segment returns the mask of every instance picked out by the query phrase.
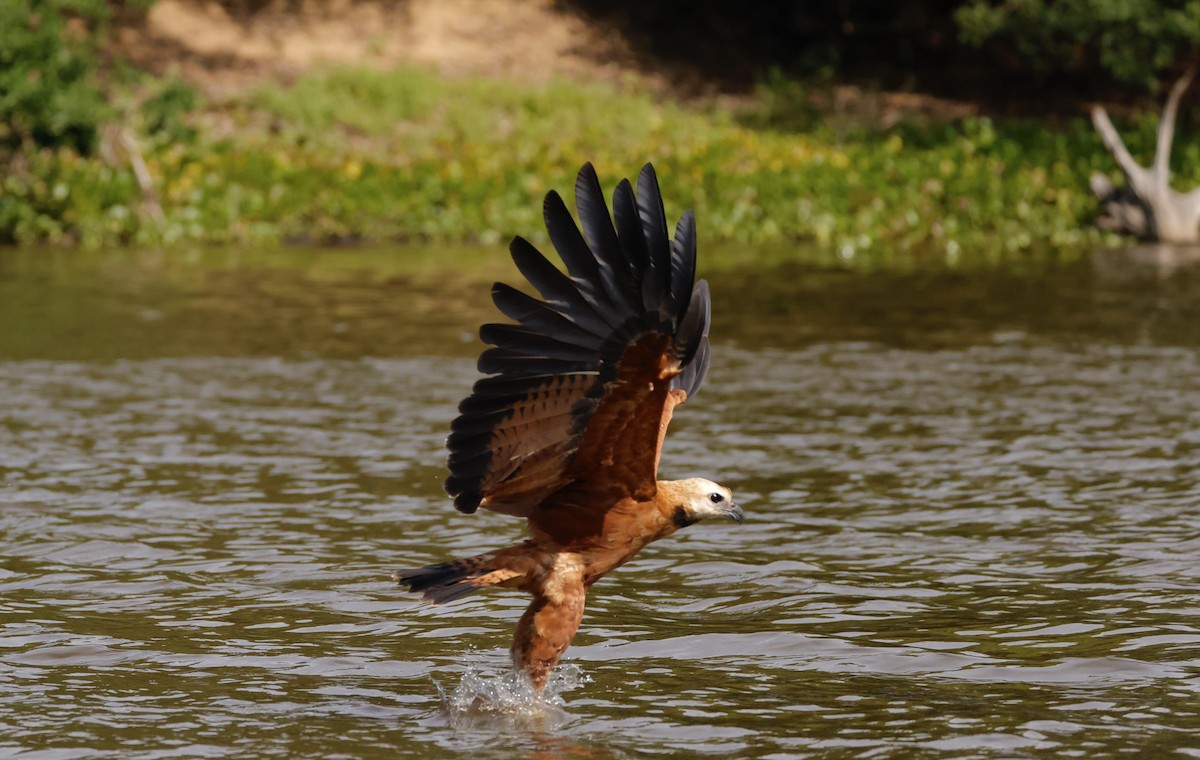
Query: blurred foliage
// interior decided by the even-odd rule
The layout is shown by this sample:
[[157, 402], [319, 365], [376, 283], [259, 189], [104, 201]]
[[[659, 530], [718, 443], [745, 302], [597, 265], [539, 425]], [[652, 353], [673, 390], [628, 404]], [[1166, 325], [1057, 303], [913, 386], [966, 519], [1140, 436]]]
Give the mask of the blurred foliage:
[[970, 0], [954, 13], [964, 40], [978, 46], [992, 40], [1000, 40], [1012, 46], [1030, 65], [1042, 71], [1083, 70], [1099, 66], [1120, 80], [1153, 86], [1163, 74], [1184, 59], [1193, 60], [1200, 49], [1200, 3], [1195, 0], [1002, 0]]
[[755, 96], [748, 106], [742, 108], [738, 115], [739, 122], [751, 128], [798, 131], [808, 131], [818, 126], [829, 116], [816, 107], [811, 96], [813, 86], [810, 80], [803, 81], [788, 76], [778, 67], [770, 68], [755, 88]]
[[[651, 159], [659, 172], [670, 216], [695, 208], [703, 239], [755, 243], [812, 241], [846, 258], [889, 250], [955, 262], [959, 257], [1006, 256], [1041, 247], [1084, 245], [1101, 239], [1087, 224], [1096, 206], [1086, 184], [1091, 171], [1116, 171], [1090, 125], [1080, 119], [1054, 130], [1034, 121], [995, 122], [980, 117], [947, 124], [902, 123], [890, 129], [841, 129], [806, 106], [786, 103], [805, 89], [781, 79], [768, 84], [740, 118], [719, 105], [686, 107], [646, 94], [630, 94], [605, 86], [558, 82], [535, 88], [486, 78], [447, 79], [422, 71], [343, 70], [307, 76], [290, 88], [265, 86], [209, 115], [227, 137], [202, 128], [189, 138], [144, 140], [145, 156], [165, 217], [161, 225], [146, 218], [138, 185], [128, 166], [111, 165], [66, 146], [29, 152], [27, 170], [1, 179], [0, 234], [23, 243], [50, 241], [96, 246], [126, 243], [401, 240], [502, 242], [515, 233], [543, 241], [540, 204], [547, 189], [558, 188], [569, 200], [578, 164], [591, 159], [607, 189]], [[1154, 122], [1150, 118], [1124, 129], [1133, 151], [1152, 149]], [[174, 115], [186, 110], [189, 95], [168, 89], [150, 100]], [[1177, 146], [1181, 166], [1200, 167], [1196, 142], [1183, 135]], [[146, 125], [172, 123], [173, 116], [146, 117]]]
[[[833, 77], [842, 81], [871, 82], [888, 89], [935, 91], [950, 97], [994, 102], [1001, 109], [1014, 100], [1033, 103], [1028, 113], [1042, 113], [1038, 105], [1144, 95], [1147, 85], [1176, 77], [1185, 60], [1195, 55], [1200, 37], [1200, 3], [1195, 0], [845, 0], [838, 2], [731, 3], [726, 0], [560, 0], [595, 22], [617, 30], [641, 56], [668, 70], [687, 70], [708, 81], [737, 86], [750, 85], [772, 66], [801, 79]], [[1025, 86], [1034, 81], [1040, 85], [1036, 93]]]
[[[95, 246], [210, 242], [403, 240], [501, 242], [516, 233], [541, 238], [541, 196], [552, 187], [569, 193], [578, 164], [591, 159], [609, 188], [649, 159], [657, 165], [672, 215], [694, 206], [705, 239], [758, 243], [811, 241], [846, 259], [883, 250], [940, 257], [1008, 255], [1043, 246], [1084, 246], [1101, 238], [1088, 224], [1096, 206], [1086, 184], [1091, 172], [1116, 170], [1090, 125], [1078, 118], [1051, 126], [1042, 120], [886, 121], [833, 107], [827, 91], [850, 49], [835, 43], [798, 50], [803, 81], [772, 67], [748, 101], [685, 105], [657, 96], [598, 85], [560, 82], [534, 86], [487, 78], [444, 78], [422, 70], [337, 70], [309, 73], [289, 87], [266, 85], [206, 111], [193, 87], [176, 77], [156, 78], [96, 53], [109, 18], [143, 14], [154, 0], [0, 0], [0, 243], [56, 243]], [[1121, 78], [1145, 80], [1175, 64], [1200, 41], [1200, 0], [1021, 0], [920, 3], [904, 0], [869, 29], [867, 8], [854, 6], [844, 34], [925, 34], [932, 21], [959, 20], [965, 40], [984, 45], [1009, 44], [1045, 70], [1101, 65]], [[837, 7], [811, 5], [799, 16], [769, 3], [749, 13], [744, 32], [758, 24], [811, 37], [840, 19]], [[1176, 150], [1180, 186], [1200, 182], [1200, 150], [1185, 118]], [[1150, 118], [1121, 129], [1134, 152], [1152, 150], [1154, 120]], [[695, 23], [716, 24], [732, 6], [706, 0]], [[143, 158], [153, 187], [140, 187], [132, 169]], [[668, 4], [644, 4], [651, 24]]]
[[97, 85], [95, 52], [109, 9], [104, 0], [3, 0], [0, 4], [0, 145], [14, 146], [28, 140], [40, 146], [68, 146], [84, 154], [94, 147], [101, 124], [111, 116], [111, 111]]
[[195, 88], [178, 77], [171, 76], [160, 80], [151, 80], [142, 87], [143, 91], [138, 112], [142, 121], [141, 131], [146, 134], [170, 141], [192, 140], [198, 135], [189, 120], [189, 116], [199, 105], [199, 98]]
[[194, 88], [176, 77], [160, 79], [110, 59], [101, 72], [99, 48], [115, 11], [129, 18], [146, 12], [154, 0], [0, 0], [0, 243], [44, 242], [109, 243], [136, 240], [145, 221], [139, 214], [145, 200], [130, 168], [129, 146], [118, 137], [122, 131], [142, 138], [134, 141], [156, 151], [178, 141], [194, 142], [199, 136], [188, 120], [199, 103]]

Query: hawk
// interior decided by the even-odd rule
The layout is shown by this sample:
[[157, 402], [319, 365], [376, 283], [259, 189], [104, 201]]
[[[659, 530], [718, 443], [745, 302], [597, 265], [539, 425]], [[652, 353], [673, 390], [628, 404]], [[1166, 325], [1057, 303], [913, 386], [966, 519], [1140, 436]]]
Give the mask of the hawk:
[[625, 179], [614, 190], [611, 218], [594, 167], [585, 163], [577, 177], [575, 193], [582, 234], [559, 194], [551, 190], [543, 204], [548, 236], [566, 268], [563, 272], [520, 236], [509, 247], [516, 266], [542, 300], [499, 282], [492, 287], [492, 301], [514, 324], [484, 324], [479, 333], [491, 346], [477, 360], [482, 377], [461, 405], [447, 441], [449, 476], [444, 486], [460, 512], [473, 513], [481, 508], [526, 519], [529, 537], [519, 544], [467, 558], [394, 573], [394, 579], [432, 603], [444, 603], [492, 586], [528, 591], [534, 599], [518, 623], [511, 649], [513, 661], [539, 692], [579, 628], [589, 587], [649, 544], [708, 517], [723, 516], [741, 523], [744, 515], [728, 488], [700, 478], [671, 481], [656, 480], [664, 435], [676, 407], [698, 391], [709, 365], [710, 292], [706, 281], [695, 282], [696, 224], [691, 210], [683, 215], [670, 238], [655, 169], [648, 163], [640, 172], [636, 189]]

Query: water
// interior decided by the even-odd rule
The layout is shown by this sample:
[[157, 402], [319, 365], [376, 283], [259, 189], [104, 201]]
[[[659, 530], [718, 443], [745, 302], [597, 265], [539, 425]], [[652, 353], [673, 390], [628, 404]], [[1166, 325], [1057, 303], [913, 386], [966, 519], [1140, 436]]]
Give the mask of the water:
[[478, 276], [456, 276], [415, 254], [332, 252], [253, 257], [211, 252], [183, 261], [146, 254], [79, 258], [24, 253], [0, 261], [0, 753], [25, 757], [540, 757], [999, 757], [1200, 756], [1200, 277], [1195, 267], [1101, 256], [1069, 263], [1047, 260], [965, 270], [721, 264], [714, 272], [715, 366], [701, 395], [678, 412], [663, 460], [664, 477], [703, 475], [730, 485], [747, 511], [746, 524], [699, 524], [651, 547], [594, 588], [582, 629], [542, 704], [507, 677], [507, 642], [525, 599], [508, 591], [479, 595], [442, 608], [420, 604], [388, 581], [390, 571], [504, 544], [520, 535], [519, 522], [497, 515], [458, 516], [440, 490], [445, 427], [474, 376], [471, 331], [488, 313], [483, 278], [506, 274], [506, 265], [481, 256]]

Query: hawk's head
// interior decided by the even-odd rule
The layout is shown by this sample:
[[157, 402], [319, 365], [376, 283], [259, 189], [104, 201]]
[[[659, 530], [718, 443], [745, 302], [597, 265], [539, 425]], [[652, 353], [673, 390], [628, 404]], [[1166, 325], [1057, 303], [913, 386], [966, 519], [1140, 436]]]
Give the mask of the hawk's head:
[[669, 494], [669, 506], [673, 508], [671, 515], [672, 522], [678, 527], [684, 527], [711, 517], [727, 517], [738, 523], [743, 523], [744, 514], [740, 506], [733, 501], [731, 490], [709, 480], [701, 478], [693, 478], [661, 484]]

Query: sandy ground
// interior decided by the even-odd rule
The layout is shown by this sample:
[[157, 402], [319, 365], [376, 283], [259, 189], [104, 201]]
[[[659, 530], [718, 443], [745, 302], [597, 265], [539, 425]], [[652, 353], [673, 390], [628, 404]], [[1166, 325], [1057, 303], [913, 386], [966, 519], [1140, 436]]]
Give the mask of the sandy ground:
[[[536, 83], [553, 78], [616, 83], [680, 98], [717, 96], [734, 106], [747, 94], [744, 88], [727, 89], [728, 83], [700, 81], [694, 72], [641, 58], [618, 31], [580, 16], [554, 0], [157, 0], [146, 16], [117, 24], [111, 37], [112, 52], [141, 68], [160, 74], [176, 73], [194, 85], [211, 101], [218, 102], [252, 85], [271, 80], [288, 83], [310, 68], [333, 65], [355, 65], [385, 68], [417, 64], [450, 75], [483, 74]], [[855, 85], [837, 85], [816, 96], [816, 106], [836, 118], [886, 129], [904, 118], [947, 120], [977, 113], [977, 105], [911, 93], [866, 91]]]
[[488, 74], [535, 82], [554, 77], [609, 81], [632, 80], [655, 89], [666, 85], [638, 68], [623, 38], [557, 7], [553, 0], [217, 0], [158, 0], [144, 19], [118, 25], [112, 38], [112, 51], [140, 67], [159, 73], [177, 72], [210, 97], [219, 98], [266, 78], [289, 81], [310, 67], [334, 64], [385, 67], [406, 64], [428, 66], [447, 74]]

